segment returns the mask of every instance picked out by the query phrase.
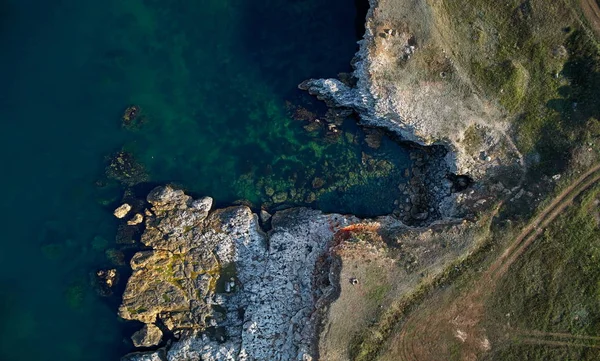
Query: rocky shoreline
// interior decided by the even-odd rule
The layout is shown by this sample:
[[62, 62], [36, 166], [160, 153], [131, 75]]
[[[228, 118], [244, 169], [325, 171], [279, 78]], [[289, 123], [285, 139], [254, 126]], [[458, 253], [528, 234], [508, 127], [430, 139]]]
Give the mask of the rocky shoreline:
[[[119, 311], [121, 318], [135, 320], [145, 323], [141, 335], [149, 335], [148, 328], [172, 334], [179, 339], [156, 351], [136, 353], [126, 356], [124, 360], [311, 360], [317, 356], [316, 340], [319, 312], [332, 294], [335, 285], [330, 284], [328, 268], [316, 268], [327, 263], [327, 249], [331, 247], [336, 231], [359, 221], [356, 217], [331, 214], [304, 208], [295, 208], [275, 213], [271, 220], [272, 229], [266, 232], [261, 229], [258, 216], [242, 205], [210, 211], [212, 200], [207, 197], [195, 201], [181, 191], [167, 186], [154, 189], [147, 198], [149, 204], [142, 241], [150, 249], [136, 253], [131, 262], [134, 272], [128, 282]], [[140, 340], [139, 345], [152, 346], [161, 342], [155, 331], [153, 336]]]
[[[408, 233], [427, 238], [431, 249], [398, 237], [392, 237], [397, 245], [409, 247], [401, 255], [427, 254], [421, 278], [409, 277], [420, 264], [412, 258], [391, 261], [383, 255], [386, 251], [375, 251], [382, 263], [412, 263], [406, 266], [407, 284], [414, 285], [431, 270], [442, 271], [443, 265], [472, 246], [460, 236], [469, 226], [458, 226], [471, 210], [486, 203], [486, 187], [476, 185], [466, 195], [465, 191], [476, 180], [486, 179], [497, 169], [519, 165], [517, 156], [509, 151], [493, 157], [491, 151], [502, 147], [502, 138], [495, 135], [485, 138], [476, 157], [461, 142], [468, 128], [477, 123], [475, 111], [461, 102], [453, 110], [442, 104], [420, 106], [444, 86], [436, 85], [419, 96], [407, 95], [408, 91], [381, 77], [387, 67], [407, 63], [420, 46], [420, 39], [405, 29], [397, 29], [383, 17], [380, 7], [387, 0], [370, 0], [365, 35], [353, 63], [355, 70], [351, 79], [313, 79], [303, 82], [299, 87], [318, 97], [335, 111], [357, 113], [363, 125], [383, 129], [399, 141], [423, 150], [414, 154], [414, 166], [405, 174], [410, 181], [399, 186], [404, 199], [397, 200], [393, 214], [369, 221], [351, 215], [329, 214], [306, 208], [292, 208], [275, 212], [272, 216], [263, 210], [259, 215], [244, 205], [212, 210], [212, 198], [193, 199], [182, 191], [169, 186], [155, 188], [148, 196], [144, 216], [120, 217], [129, 224], [143, 222], [142, 244], [148, 248], [135, 254], [131, 262], [133, 273], [127, 284], [119, 314], [124, 319], [142, 322], [144, 327], [133, 336], [133, 344], [143, 350], [123, 357], [124, 361], [318, 360], [319, 356], [319, 341], [330, 304], [339, 296], [341, 263], [336, 250], [345, 242], [352, 242], [355, 248], [370, 249], [369, 240], [375, 240], [382, 250], [386, 248], [381, 235]], [[431, 233], [433, 224], [454, 227], [450, 237], [441, 237], [439, 242]], [[386, 63], [381, 47], [392, 53], [394, 61]], [[371, 135], [367, 142], [377, 143], [377, 135]], [[276, 197], [275, 190], [266, 192]]]
[[[212, 210], [212, 199], [208, 197], [195, 199], [170, 186], [159, 186], [149, 193], [144, 213], [143, 232], [140, 242], [146, 247], [134, 255], [130, 263], [133, 273], [127, 282], [119, 312], [123, 319], [141, 322], [144, 326], [132, 336], [133, 345], [142, 350], [123, 357], [123, 361], [170, 361], [193, 360], [211, 361], [278, 360], [319, 360], [319, 337], [322, 327], [327, 321], [328, 306], [339, 296], [342, 282], [353, 281], [339, 278], [342, 265], [338, 253], [341, 249], [349, 249], [370, 239], [381, 239], [381, 234], [403, 234], [412, 229], [393, 216], [380, 217], [376, 220], [362, 220], [351, 215], [329, 214], [306, 208], [292, 208], [270, 215], [263, 211], [259, 217], [244, 205]], [[131, 207], [122, 204], [115, 213], [126, 223], [140, 213], [122, 211]], [[271, 224], [269, 229], [263, 229], [266, 220]]]
[[[509, 135], [509, 124], [502, 121], [503, 115], [481, 99], [465, 80], [439, 40], [434, 24], [429, 23], [431, 9], [423, 4], [393, 0], [369, 0], [370, 6], [367, 15], [363, 39], [358, 42], [359, 50], [352, 61], [354, 71], [349, 82], [346, 76], [336, 79], [308, 79], [298, 86], [324, 102], [330, 107], [357, 112], [362, 125], [384, 129], [405, 142], [425, 147], [436, 145], [444, 148], [448, 151], [443, 155], [444, 168], [451, 174], [467, 174], [475, 179], [484, 179], [501, 169], [510, 168], [521, 169], [525, 162]], [[423, 67], [422, 62], [434, 64]]]

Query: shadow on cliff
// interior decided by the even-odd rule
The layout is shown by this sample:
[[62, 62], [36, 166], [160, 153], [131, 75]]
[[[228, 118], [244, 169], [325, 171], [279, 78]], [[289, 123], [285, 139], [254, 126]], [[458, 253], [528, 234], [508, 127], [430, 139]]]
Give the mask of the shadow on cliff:
[[539, 139], [536, 145], [536, 150], [543, 156], [538, 168], [543, 174], [555, 174], [564, 171], [571, 160], [571, 150], [573, 146], [581, 142], [588, 127], [600, 117], [600, 106], [597, 95], [600, 90], [600, 58], [595, 48], [581, 31], [575, 31], [569, 37], [565, 45], [570, 55], [562, 70], [560, 75], [568, 80], [569, 84], [559, 88], [560, 98], [553, 99], [547, 102], [546, 106], [558, 114], [558, 120], [546, 122], [540, 133]]

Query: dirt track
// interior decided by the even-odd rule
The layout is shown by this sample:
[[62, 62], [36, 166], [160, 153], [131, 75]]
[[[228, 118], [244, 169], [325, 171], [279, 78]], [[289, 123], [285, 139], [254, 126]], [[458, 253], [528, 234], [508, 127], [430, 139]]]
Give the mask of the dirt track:
[[600, 179], [600, 165], [596, 165], [581, 176], [568, 187], [564, 190], [537, 216], [522, 231], [519, 235], [495, 262], [489, 268], [484, 277], [489, 277], [491, 280], [496, 281], [505, 274], [508, 269], [523, 252], [537, 237], [549, 223], [551, 223], [574, 199], [578, 195], [593, 184]]
[[581, 7], [586, 18], [590, 23], [597, 35], [600, 35], [600, 8], [595, 0], [581, 0]]
[[557, 333], [537, 331], [527, 331], [515, 330], [514, 333], [521, 337], [520, 342], [531, 344], [542, 345], [576, 347], [583, 347], [600, 349], [600, 337], [577, 335], [566, 333]]
[[[491, 346], [481, 322], [484, 318], [484, 304], [495, 288], [498, 281], [533, 241], [542, 233], [544, 229], [570, 205], [575, 198], [600, 179], [600, 164], [588, 170], [564, 190], [529, 223], [491, 266], [487, 269], [467, 292], [453, 295], [441, 292], [426, 302], [406, 320], [398, 336], [392, 343], [404, 361], [436, 361], [447, 358], [457, 352], [455, 346], [459, 340], [461, 360], [475, 360]], [[538, 336], [558, 337], [554, 334], [543, 335], [531, 334], [524, 342], [559, 345], [575, 344], [566, 340], [544, 339]], [[596, 344], [588, 347], [597, 347]]]

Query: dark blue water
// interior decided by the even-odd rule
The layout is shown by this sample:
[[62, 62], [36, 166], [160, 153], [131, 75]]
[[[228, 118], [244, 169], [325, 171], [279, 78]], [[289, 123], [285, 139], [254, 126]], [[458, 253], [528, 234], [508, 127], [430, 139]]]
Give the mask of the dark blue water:
[[[2, 156], [0, 266], [0, 360], [112, 361], [131, 349], [128, 339], [131, 330], [115, 316], [119, 297], [99, 298], [90, 283], [93, 270], [112, 265], [105, 252], [114, 248], [117, 223], [111, 212], [123, 194], [124, 186], [114, 186], [104, 173], [110, 156], [124, 148], [144, 167], [149, 182], [174, 182], [195, 193], [212, 195], [220, 205], [245, 198], [255, 207], [277, 207], [269, 193], [286, 194], [286, 204], [307, 204], [327, 210], [379, 215], [391, 211], [403, 169], [408, 163], [407, 152], [385, 138], [377, 151], [365, 146], [364, 135], [351, 118], [339, 126], [341, 136], [328, 136], [323, 128], [309, 133], [303, 128], [308, 123], [289, 116], [299, 104], [316, 111], [320, 106], [296, 89], [297, 84], [310, 77], [332, 77], [348, 68], [356, 48], [355, 5], [353, 0], [208, 0], [200, 2], [173, 0], [109, 0], [101, 1], [4, 0], [0, 2], [0, 149]], [[135, 131], [123, 129], [120, 117], [129, 104], [140, 106], [145, 122]], [[325, 184], [314, 188], [316, 177]]]

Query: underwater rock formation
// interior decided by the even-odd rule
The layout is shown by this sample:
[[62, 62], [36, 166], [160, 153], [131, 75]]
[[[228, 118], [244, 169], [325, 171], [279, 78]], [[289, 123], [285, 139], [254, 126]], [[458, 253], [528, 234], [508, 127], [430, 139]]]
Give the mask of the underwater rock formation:
[[315, 276], [321, 272], [314, 267], [324, 255], [337, 229], [358, 221], [355, 217], [333, 214], [327, 215], [315, 210], [296, 208], [275, 213], [270, 220], [272, 228], [267, 234], [260, 229], [258, 217], [245, 205], [210, 211], [212, 200], [206, 197], [196, 200], [168, 186], [155, 188], [148, 196], [152, 215], [146, 218], [146, 228], [141, 241], [152, 249], [136, 253], [131, 262], [133, 273], [128, 282], [119, 314], [125, 319], [141, 321], [153, 328], [156, 323], [169, 329], [179, 340], [157, 351], [137, 353], [126, 356], [124, 360], [136, 361], [147, 360], [313, 360], [316, 355], [317, 326], [323, 301], [331, 296], [333, 288], [328, 282], [315, 282]]
[[106, 297], [112, 295], [114, 286], [116, 285], [119, 279], [119, 275], [116, 269], [101, 269], [96, 272], [94, 283], [97, 293], [102, 296]]
[[109, 179], [113, 179], [124, 184], [124, 185], [131, 186], [143, 182], [147, 180], [147, 175], [143, 166], [137, 162], [133, 155], [130, 153], [125, 151], [121, 151], [112, 156], [111, 158], [105, 172]]
[[132, 105], [127, 107], [124, 112], [121, 118], [122, 124], [123, 127], [129, 130], [137, 130], [145, 121], [145, 117], [142, 113], [142, 109], [136, 105]]

